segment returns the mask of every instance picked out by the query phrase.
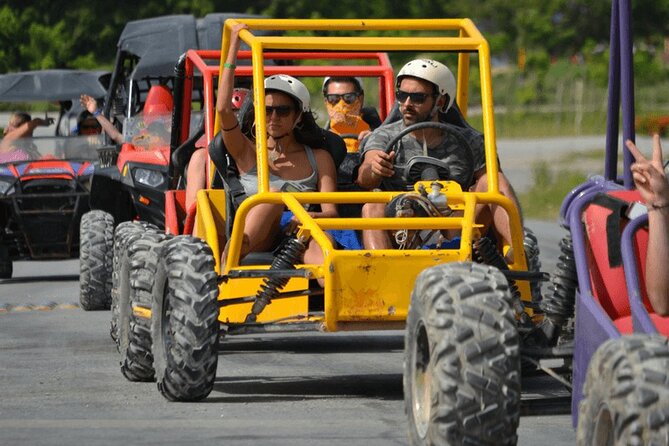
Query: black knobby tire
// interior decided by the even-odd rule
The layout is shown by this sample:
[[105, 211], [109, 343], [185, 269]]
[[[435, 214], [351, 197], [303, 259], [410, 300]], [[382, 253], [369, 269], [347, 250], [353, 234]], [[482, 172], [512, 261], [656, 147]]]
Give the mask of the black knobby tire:
[[7, 247], [3, 245], [0, 245], [0, 279], [11, 279], [13, 272], [13, 265], [9, 255], [9, 251]]
[[98, 310], [105, 310], [110, 308], [111, 300], [113, 241], [114, 219], [109, 213], [98, 210], [92, 210], [83, 215], [80, 224], [80, 305], [85, 311]]
[[129, 381], [152, 381], [154, 377], [153, 359], [152, 350], [151, 323], [150, 312], [152, 308], [152, 289], [160, 258], [162, 243], [166, 239], [166, 234], [150, 231], [145, 232], [128, 246], [129, 274], [129, 295], [119, 308], [122, 322], [119, 326], [119, 351], [121, 355], [120, 367], [123, 374]]
[[[524, 227], [524, 248], [526, 256], [528, 271], [533, 272], [541, 272], [540, 249], [537, 237], [530, 228]], [[532, 302], [538, 306], [542, 299], [542, 283], [538, 281], [534, 282], [530, 282], [530, 287], [532, 299]]]
[[412, 295], [407, 321], [405, 341], [404, 384], [405, 405], [409, 420], [410, 443], [414, 445], [432, 444], [513, 445], [517, 440], [516, 430], [519, 422], [521, 389], [519, 339], [507, 281], [498, 269], [486, 265], [464, 262], [439, 265], [425, 270], [417, 278]]
[[218, 358], [219, 315], [217, 276], [214, 270], [215, 263], [210, 247], [199, 239], [188, 236], [180, 236], [167, 241], [164, 245], [153, 289], [153, 302], [151, 318], [151, 333], [153, 340], [154, 365], [158, 389], [165, 398], [172, 401], [195, 401], [205, 398], [213, 388]]
[[580, 403], [577, 433], [577, 444], [582, 446], [617, 445], [669, 445], [669, 342], [664, 336], [635, 334], [607, 341], [598, 348], [589, 366], [584, 391], [584, 398]]
[[[129, 262], [128, 247], [146, 231], [152, 231], [157, 232], [158, 228], [150, 223], [142, 221], [127, 221], [119, 224], [114, 231], [113, 247], [112, 270], [111, 307], [111, 312], [110, 335], [115, 342], [120, 353], [118, 328], [120, 315], [119, 312], [119, 302], [122, 300], [127, 303], [129, 292]], [[128, 320], [124, 320], [122, 324], [127, 324]]]

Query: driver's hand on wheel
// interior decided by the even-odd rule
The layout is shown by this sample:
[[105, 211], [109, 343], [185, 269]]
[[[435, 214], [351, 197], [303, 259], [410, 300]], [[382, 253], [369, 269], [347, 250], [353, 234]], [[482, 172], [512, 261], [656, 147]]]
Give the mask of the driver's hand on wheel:
[[369, 152], [366, 156], [370, 165], [372, 174], [381, 177], [392, 177], [395, 171], [394, 166], [395, 151], [391, 151], [390, 154], [380, 150], [374, 150]]

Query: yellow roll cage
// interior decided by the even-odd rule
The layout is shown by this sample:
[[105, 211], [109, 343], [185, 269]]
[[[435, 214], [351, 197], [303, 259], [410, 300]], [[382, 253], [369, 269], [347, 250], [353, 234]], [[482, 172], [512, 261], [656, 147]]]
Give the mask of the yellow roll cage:
[[[220, 321], [227, 324], [242, 323], [250, 305], [224, 305], [227, 299], [254, 294], [260, 283], [258, 279], [234, 278], [230, 272], [263, 269], [257, 266], [240, 266], [239, 254], [242, 242], [244, 219], [251, 208], [261, 203], [282, 204], [301, 221], [300, 235], [312, 236], [324, 252], [324, 265], [300, 265], [310, 278], [323, 278], [325, 283], [323, 317], [306, 315], [306, 296], [275, 301], [259, 318], [259, 322], [307, 320], [320, 322], [324, 330], [395, 327], [406, 318], [413, 283], [418, 273], [428, 267], [443, 262], [472, 260], [471, 244], [479, 235], [480, 225], [475, 223], [476, 204], [495, 204], [505, 208], [510, 220], [514, 261], [508, 268], [515, 270], [527, 270], [523, 244], [523, 231], [519, 211], [510, 199], [499, 192], [489, 48], [488, 43], [470, 19], [461, 19], [369, 20], [355, 19], [228, 19], [223, 27], [220, 69], [227, 58], [231, 29], [239, 23], [245, 23], [250, 29], [240, 31], [240, 37], [252, 50], [253, 90], [255, 109], [258, 193], [244, 201], [236, 212], [225, 270], [220, 269], [221, 250], [219, 231], [226, 214], [224, 191], [209, 189], [198, 192], [197, 230], [212, 248], [216, 261], [216, 271], [227, 279], [221, 285], [219, 299], [222, 303]], [[442, 182], [450, 207], [463, 212], [458, 217], [400, 218], [342, 218], [312, 219], [304, 209], [303, 204], [332, 203], [386, 203], [402, 192], [381, 192], [283, 193], [269, 192], [269, 175], [266, 139], [266, 127], [263, 52], [272, 50], [458, 52], [456, 102], [465, 117], [467, 113], [467, 88], [471, 53], [478, 53], [482, 104], [482, 114], [488, 192], [463, 192], [455, 182]], [[397, 250], [336, 250], [324, 231], [330, 229], [461, 229], [460, 247], [455, 249]], [[371, 31], [430, 31], [437, 35], [421, 37], [317, 36], [255, 36], [253, 30], [272, 31], [362, 32]], [[304, 290], [306, 279], [294, 277], [284, 290]], [[518, 282], [523, 300], [531, 300], [528, 282]], [[220, 120], [216, 115], [215, 132], [220, 130]], [[423, 186], [430, 192], [430, 182], [423, 182]]]

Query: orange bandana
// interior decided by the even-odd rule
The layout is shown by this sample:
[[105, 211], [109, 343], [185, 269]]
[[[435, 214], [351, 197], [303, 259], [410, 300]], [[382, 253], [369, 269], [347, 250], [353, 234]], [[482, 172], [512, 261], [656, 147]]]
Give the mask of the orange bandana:
[[[360, 117], [361, 109], [361, 101], [359, 99], [351, 104], [347, 104], [341, 99], [336, 105], [326, 104], [328, 113], [330, 117], [330, 129], [336, 133], [342, 135], [357, 135], [363, 131], [370, 130], [369, 125]], [[349, 152], [355, 152], [358, 148], [358, 140], [346, 137], [345, 141]]]

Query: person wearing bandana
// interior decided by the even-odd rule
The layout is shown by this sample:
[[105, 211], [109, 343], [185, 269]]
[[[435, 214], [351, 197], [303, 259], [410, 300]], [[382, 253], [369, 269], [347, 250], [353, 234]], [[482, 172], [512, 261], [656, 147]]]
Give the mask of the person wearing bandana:
[[[401, 164], [415, 156], [429, 156], [446, 162], [450, 168], [451, 180], [458, 182], [464, 191], [487, 191], [486, 167], [483, 135], [470, 126], [457, 127], [457, 131], [468, 142], [469, 148], [459, 144], [455, 136], [435, 128], [421, 129], [406, 135], [401, 139], [400, 150], [387, 153], [383, 150], [394, 136], [413, 124], [432, 121], [437, 122], [453, 107], [456, 93], [456, 82], [453, 73], [443, 64], [435, 60], [419, 59], [406, 63], [399, 72], [396, 79], [396, 95], [401, 119], [381, 126], [367, 138], [361, 156], [361, 163], [358, 169], [356, 183], [364, 189], [407, 190], [407, 185], [395, 168], [395, 164]], [[511, 234], [509, 218], [505, 210], [497, 205], [481, 205], [477, 211], [477, 220], [492, 228], [508, 247], [511, 243]], [[363, 242], [366, 249], [390, 249], [392, 245], [388, 232], [383, 230], [365, 230], [363, 234]], [[499, 168], [499, 191], [513, 201], [519, 210], [520, 206], [513, 188]], [[368, 203], [363, 206], [362, 218], [383, 217], [385, 212], [385, 203]], [[506, 259], [512, 260], [510, 252]]]
[[327, 128], [343, 137], [347, 147], [347, 152], [357, 152], [361, 141], [380, 125], [380, 120], [375, 110], [363, 106], [364, 102], [364, 91], [362, 87], [362, 79], [357, 77], [325, 77], [322, 89], [325, 103], [329, 118]]

